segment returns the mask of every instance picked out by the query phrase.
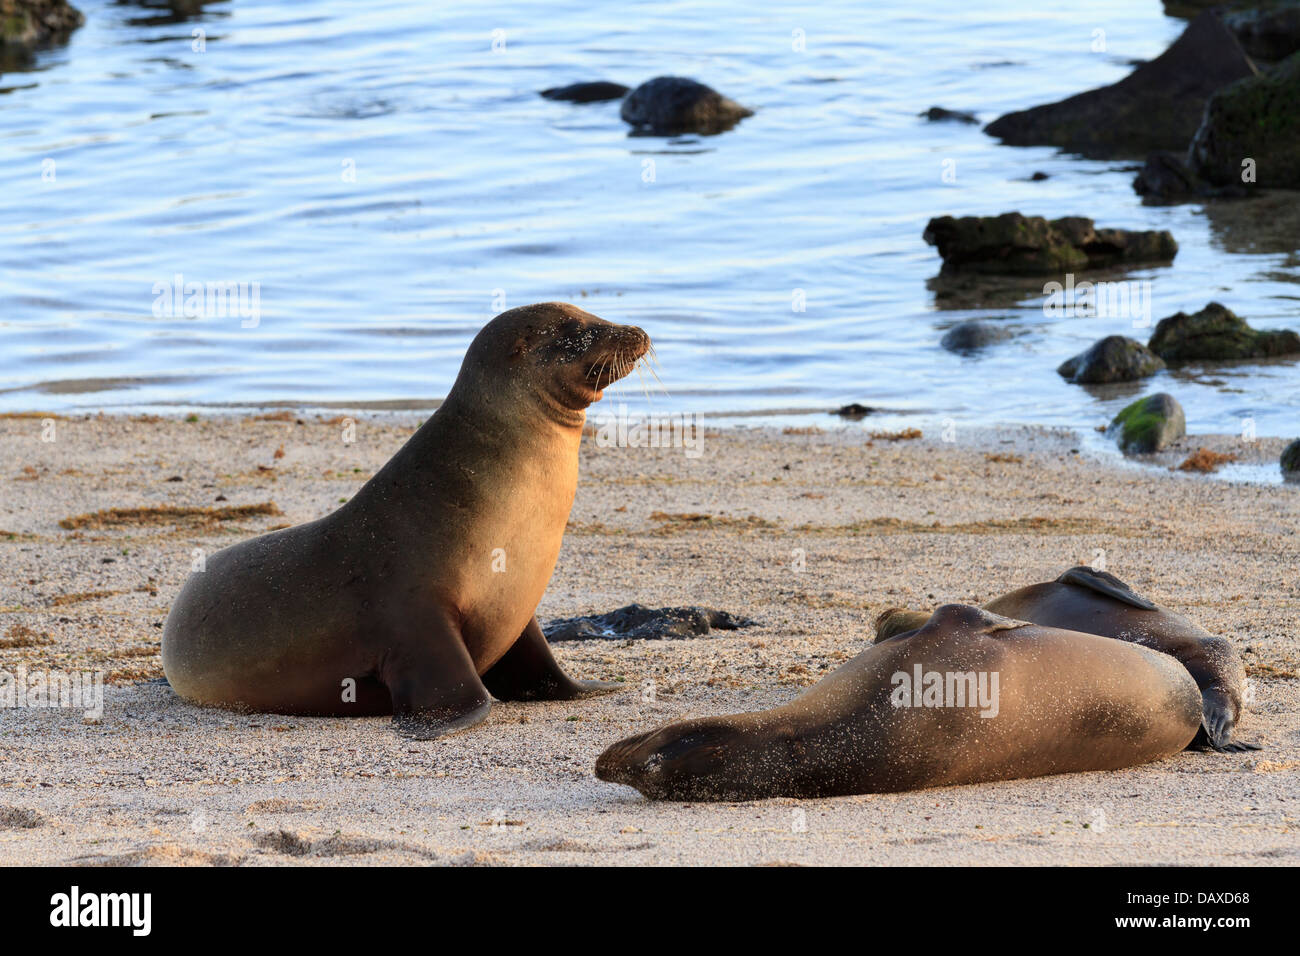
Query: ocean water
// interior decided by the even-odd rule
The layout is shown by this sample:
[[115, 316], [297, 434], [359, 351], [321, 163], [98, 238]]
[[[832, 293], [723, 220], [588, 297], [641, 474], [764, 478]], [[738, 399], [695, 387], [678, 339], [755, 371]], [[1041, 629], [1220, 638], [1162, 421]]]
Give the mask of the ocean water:
[[[1238, 432], [1249, 418], [1260, 436], [1300, 433], [1300, 363], [1284, 361], [1164, 373], [1139, 386], [1086, 390], [1060, 380], [1055, 366], [1107, 333], [1135, 334], [1133, 319], [1047, 316], [1041, 287], [1015, 288], [992, 304], [937, 297], [938, 254], [920, 238], [930, 216], [1002, 213], [1091, 216], [1104, 226], [1171, 230], [1182, 248], [1173, 266], [1136, 270], [1123, 277], [1148, 284], [1152, 320], [1218, 299], [1260, 328], [1300, 327], [1300, 237], [1280, 232], [1271, 214], [1197, 205], [1145, 208], [1131, 188], [1131, 163], [1086, 161], [1045, 148], [1006, 148], [975, 127], [918, 118], [931, 105], [974, 111], [982, 120], [1115, 80], [1162, 51], [1184, 26], [1151, 1], [956, 4], [926, 0], [757, 5], [734, 2], [485, 4], [239, 0], [204, 5], [78, 1], [88, 21], [66, 45], [40, 54], [32, 67], [0, 78], [0, 410], [176, 410], [223, 406], [424, 407], [446, 393], [473, 332], [501, 308], [556, 298], [647, 329], [656, 343], [662, 387], [632, 378], [609, 396], [632, 411], [732, 413], [739, 421], [805, 417], [853, 401], [895, 410], [900, 420], [1047, 424], [1089, 429], [1140, 393], [1166, 389], [1183, 401], [1192, 432]], [[758, 111], [733, 131], [714, 137], [631, 138], [614, 102], [581, 106], [543, 100], [537, 90], [580, 80], [610, 79], [633, 85], [661, 73], [694, 76]], [[165, 286], [181, 282], [236, 282], [257, 293], [257, 320], [169, 311]], [[944, 329], [972, 317], [1003, 323], [1015, 336], [972, 357], [939, 348]]]

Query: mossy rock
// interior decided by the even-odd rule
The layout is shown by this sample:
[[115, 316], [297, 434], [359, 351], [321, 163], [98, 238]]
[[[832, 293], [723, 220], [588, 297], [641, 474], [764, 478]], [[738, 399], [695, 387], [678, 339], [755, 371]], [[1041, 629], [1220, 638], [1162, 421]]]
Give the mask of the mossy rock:
[[1255, 186], [1300, 189], [1300, 53], [1295, 53], [1268, 72], [1234, 82], [1213, 95], [1207, 103], [1204, 118], [1193, 139], [1188, 154], [1193, 170], [1211, 183], [1222, 185], [1242, 183], [1244, 161], [1253, 159]]
[[1084, 352], [1071, 358], [1057, 368], [1058, 373], [1071, 382], [1078, 384], [1103, 384], [1134, 381], [1150, 376], [1165, 368], [1165, 363], [1141, 343], [1123, 336], [1113, 335], [1100, 340]]
[[1264, 358], [1300, 354], [1300, 335], [1290, 330], [1262, 331], [1254, 329], [1229, 309], [1212, 301], [1203, 310], [1191, 315], [1181, 312], [1159, 321], [1148, 344], [1151, 351], [1167, 362], [1218, 361]]
[[958, 218], [947, 215], [930, 219], [922, 238], [937, 249], [944, 262], [944, 270], [997, 275], [1055, 275], [1136, 263], [1169, 262], [1177, 254], [1177, 244], [1168, 231], [1133, 232], [1117, 229], [1096, 229], [1092, 220], [1082, 217], [1068, 217], [1052, 220], [1010, 212], [998, 216]]
[[1162, 450], [1186, 434], [1185, 414], [1177, 400], [1167, 393], [1158, 393], [1138, 400], [1125, 407], [1111, 422], [1107, 434], [1117, 438], [1121, 450], [1126, 454], [1149, 454]]
[[0, 48], [9, 51], [21, 51], [34, 49], [63, 39], [85, 21], [83, 15], [64, 0], [0, 0]]

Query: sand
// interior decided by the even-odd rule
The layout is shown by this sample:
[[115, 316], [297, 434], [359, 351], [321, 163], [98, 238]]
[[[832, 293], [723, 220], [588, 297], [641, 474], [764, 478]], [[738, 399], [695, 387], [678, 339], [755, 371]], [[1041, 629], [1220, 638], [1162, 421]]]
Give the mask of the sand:
[[[580, 490], [541, 619], [604, 611], [635, 601], [652, 606], [699, 604], [750, 615], [759, 626], [686, 641], [563, 643], [556, 654], [573, 675], [625, 681], [625, 691], [575, 703], [498, 704], [485, 724], [454, 737], [419, 744], [396, 737], [385, 718], [344, 720], [241, 714], [191, 707], [159, 682], [162, 622], [195, 557], [265, 530], [329, 513], [394, 452], [419, 419], [359, 417], [350, 443], [342, 421], [285, 412], [271, 418], [58, 418], [51, 441], [41, 416], [0, 419], [0, 666], [100, 671], [107, 675], [103, 717], [44, 707], [0, 711], [0, 863], [329, 864], [1292, 864], [1300, 863], [1300, 574], [1300, 487], [1237, 483], [1169, 469], [1199, 445], [1275, 463], [1283, 442], [1199, 436], [1144, 468], [1096, 455], [1073, 434], [1021, 428], [869, 441], [869, 421], [841, 430], [721, 429], [708, 431], [700, 458], [680, 450], [584, 447]], [[595, 757], [612, 740], [663, 721], [777, 705], [869, 645], [873, 617], [884, 608], [979, 600], [1104, 557], [1106, 568], [1158, 601], [1233, 639], [1246, 659], [1254, 698], [1238, 734], [1267, 748], [1252, 754], [1186, 753], [1138, 768], [887, 795], [727, 804], [657, 804], [591, 775]]]

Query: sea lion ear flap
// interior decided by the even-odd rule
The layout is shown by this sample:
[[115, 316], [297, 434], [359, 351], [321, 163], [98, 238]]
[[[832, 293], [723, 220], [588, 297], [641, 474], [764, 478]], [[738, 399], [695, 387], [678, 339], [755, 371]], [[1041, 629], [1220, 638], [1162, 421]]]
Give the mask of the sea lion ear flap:
[[1158, 610], [1156, 605], [1135, 593], [1126, 584], [1107, 572], [1099, 571], [1087, 566], [1077, 566], [1066, 571], [1056, 580], [1060, 583], [1066, 583], [1086, 588], [1143, 610]]

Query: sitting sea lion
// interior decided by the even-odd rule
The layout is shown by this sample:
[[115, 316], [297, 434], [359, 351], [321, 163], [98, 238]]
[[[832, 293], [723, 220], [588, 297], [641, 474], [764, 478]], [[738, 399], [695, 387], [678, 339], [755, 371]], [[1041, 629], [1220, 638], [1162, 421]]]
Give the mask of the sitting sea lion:
[[1200, 695], [1188, 671], [1173, 658], [1135, 644], [1007, 619], [972, 606], [950, 605], [939, 608], [922, 627], [875, 644], [788, 703], [771, 710], [678, 722], [613, 744], [596, 761], [599, 779], [633, 786], [650, 798], [682, 800], [743, 800], [783, 796], [814, 797], [907, 790], [1080, 771], [1118, 769], [1177, 754], [1194, 738], [1201, 719]]
[[579, 447], [587, 407], [602, 397], [602, 389], [626, 375], [649, 349], [649, 338], [640, 328], [613, 324], [568, 304], [548, 303], [509, 310], [493, 319], [475, 336], [447, 399], [398, 452], [346, 504], [324, 518], [248, 540], [211, 555], [204, 571], [191, 574], [170, 611], [162, 639], [165, 675], [178, 694], [197, 703], [279, 713], [341, 716], [392, 713], [398, 731], [420, 740], [476, 725], [488, 715], [491, 700], [565, 699], [621, 685], [573, 681], [556, 664], [534, 614], [555, 565], [576, 489]]
[[[1158, 606], [1138, 595], [1112, 574], [1077, 565], [1064, 573], [1055, 581], [1031, 585], [986, 602], [982, 607], [993, 613], [1014, 617], [1041, 625], [1084, 632], [1138, 644], [1173, 656], [1187, 668], [1203, 694], [1203, 726], [1191, 746], [1230, 752], [1261, 749], [1257, 745], [1230, 741], [1243, 708], [1245, 673], [1240, 658], [1229, 641], [1206, 632], [1190, 620]], [[892, 609], [881, 614], [876, 623], [877, 643], [924, 624], [926, 613]]]

